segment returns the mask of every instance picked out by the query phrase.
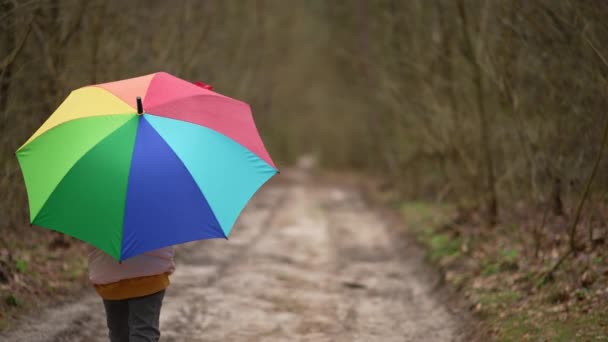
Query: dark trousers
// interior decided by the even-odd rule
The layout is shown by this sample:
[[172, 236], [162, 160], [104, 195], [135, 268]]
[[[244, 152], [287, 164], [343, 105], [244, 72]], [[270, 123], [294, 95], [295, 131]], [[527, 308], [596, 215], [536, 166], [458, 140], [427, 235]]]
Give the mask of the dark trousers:
[[145, 342], [158, 341], [160, 337], [159, 324], [159, 319], [161, 306], [165, 292], [164, 290], [148, 296], [119, 300], [103, 300], [104, 303], [109, 331], [110, 342]]

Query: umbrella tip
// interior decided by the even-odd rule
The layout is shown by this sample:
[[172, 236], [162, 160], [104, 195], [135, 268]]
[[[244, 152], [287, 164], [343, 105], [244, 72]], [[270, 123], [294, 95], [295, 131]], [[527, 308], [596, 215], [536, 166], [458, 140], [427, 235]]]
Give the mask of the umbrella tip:
[[214, 87], [208, 84], [204, 83], [200, 81], [194, 81], [196, 82], [192, 82], [197, 86], [203, 88], [203, 89], [212, 90], [214, 89]]
[[136, 97], [137, 105], [137, 113], [141, 115], [142, 113], [143, 115], [143, 106], [142, 101], [140, 96], [138, 96]]

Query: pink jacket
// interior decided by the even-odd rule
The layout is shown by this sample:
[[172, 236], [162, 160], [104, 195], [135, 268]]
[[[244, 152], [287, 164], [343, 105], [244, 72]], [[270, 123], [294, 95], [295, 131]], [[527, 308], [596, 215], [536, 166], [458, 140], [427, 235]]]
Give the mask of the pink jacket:
[[172, 246], [163, 248], [147, 252], [125, 260], [120, 263], [104, 252], [96, 248], [90, 248], [88, 258], [89, 274], [89, 278], [92, 283], [98, 285], [113, 283], [125, 279], [156, 275], [166, 273], [172, 274], [175, 269], [174, 256], [174, 250]]

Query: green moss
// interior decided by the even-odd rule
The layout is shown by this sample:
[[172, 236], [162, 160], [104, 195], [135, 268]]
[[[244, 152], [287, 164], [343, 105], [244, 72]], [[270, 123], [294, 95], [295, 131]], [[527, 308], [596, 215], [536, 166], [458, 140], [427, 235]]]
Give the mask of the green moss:
[[453, 238], [446, 234], [438, 234], [429, 239], [429, 245], [430, 249], [429, 254], [431, 261], [435, 262], [439, 261], [443, 258], [446, 257], [459, 255], [460, 253], [461, 240], [458, 238]]
[[4, 301], [7, 306], [11, 307], [15, 307], [20, 306], [20, 302], [14, 294], [9, 294], [4, 297]]
[[20, 273], [24, 273], [27, 272], [28, 268], [28, 262], [24, 260], [17, 260], [15, 263], [15, 267]]
[[439, 227], [449, 222], [450, 218], [450, 207], [422, 202], [407, 202], [401, 206], [401, 210], [408, 222], [410, 230], [415, 234], [417, 241], [428, 248], [428, 257], [433, 262], [438, 262], [447, 257], [452, 257], [460, 255], [461, 239], [452, 237], [448, 234], [438, 232]]
[[540, 333], [540, 329], [532, 324], [530, 318], [527, 314], [514, 314], [497, 323], [499, 327], [497, 338], [496, 340], [502, 342], [519, 342], [524, 340], [531, 335], [537, 335]]
[[503, 262], [505, 262], [514, 263], [518, 261], [519, 257], [519, 253], [517, 250], [513, 249], [505, 249], [500, 251], [500, 256]]
[[583, 341], [608, 341], [608, 337], [604, 334], [608, 320], [606, 313], [600, 314], [590, 314], [570, 315], [567, 319], [561, 320], [554, 314], [545, 313], [545, 314], [533, 318], [526, 314], [515, 314], [494, 323], [499, 327], [497, 337], [497, 341], [511, 342], [528, 341], [550, 341], [560, 342]]
[[401, 212], [405, 217], [409, 225], [411, 230], [418, 232], [426, 230], [429, 231], [433, 231], [441, 225], [449, 222], [451, 211], [450, 207], [446, 206], [423, 202], [407, 202], [401, 205]]
[[481, 274], [484, 276], [490, 276], [499, 273], [501, 269], [500, 270], [500, 266], [498, 263], [492, 262], [486, 260], [482, 262], [481, 270]]
[[481, 272], [482, 276], [490, 276], [499, 273], [503, 272], [516, 270], [518, 267], [518, 261], [520, 257], [519, 252], [514, 249], [506, 249], [500, 251], [497, 256], [492, 256], [485, 259], [481, 261]]
[[579, 288], [575, 290], [575, 295], [578, 300], [583, 300], [587, 298], [590, 294], [590, 291], [587, 289], [583, 288]]
[[592, 261], [594, 264], [598, 264], [599, 265], [603, 264], [604, 262], [603, 258], [600, 256], [594, 256], [593, 258], [592, 256]]
[[518, 301], [522, 296], [520, 292], [516, 291], [506, 290], [507, 291], [489, 292], [484, 292], [482, 291], [478, 292], [477, 299], [478, 302], [484, 305], [494, 305], [492, 306], [508, 305], [512, 304]]

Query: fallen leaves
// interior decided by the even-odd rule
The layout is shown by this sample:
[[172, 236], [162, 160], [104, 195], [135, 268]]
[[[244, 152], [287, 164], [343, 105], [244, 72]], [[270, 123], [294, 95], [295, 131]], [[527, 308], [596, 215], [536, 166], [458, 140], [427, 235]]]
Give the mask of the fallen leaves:
[[48, 241], [52, 240], [57, 233], [29, 227], [27, 238], [10, 231], [3, 236], [3, 242], [8, 247], [0, 248], [0, 313], [0, 330], [6, 328], [13, 319], [42, 305], [62, 299], [87, 285], [86, 272], [85, 245], [77, 240], [69, 238], [67, 247], [49, 249]]
[[[601, 247], [601, 233], [596, 231], [573, 257], [565, 261], [545, 287], [536, 287], [539, 277], [560, 258], [568, 247], [563, 217], [548, 217], [542, 230], [537, 229], [541, 213], [530, 211], [522, 215], [511, 217], [512, 222], [492, 229], [484, 228], [482, 221], [473, 219], [476, 215], [465, 215], [441, 206], [417, 203], [410, 207], [406, 202], [403, 211], [410, 228], [420, 241], [429, 251], [429, 260], [441, 269], [447, 283], [460, 290], [471, 304], [470, 309], [484, 324], [487, 329], [479, 334], [488, 334], [504, 341], [535, 341], [572, 340], [577, 334], [585, 340], [608, 335], [606, 324], [595, 324], [608, 318], [608, 267], [605, 262], [608, 258], [608, 250]], [[607, 230], [605, 223], [599, 229], [596, 222], [596, 229]], [[468, 217], [469, 221], [462, 219]]]

